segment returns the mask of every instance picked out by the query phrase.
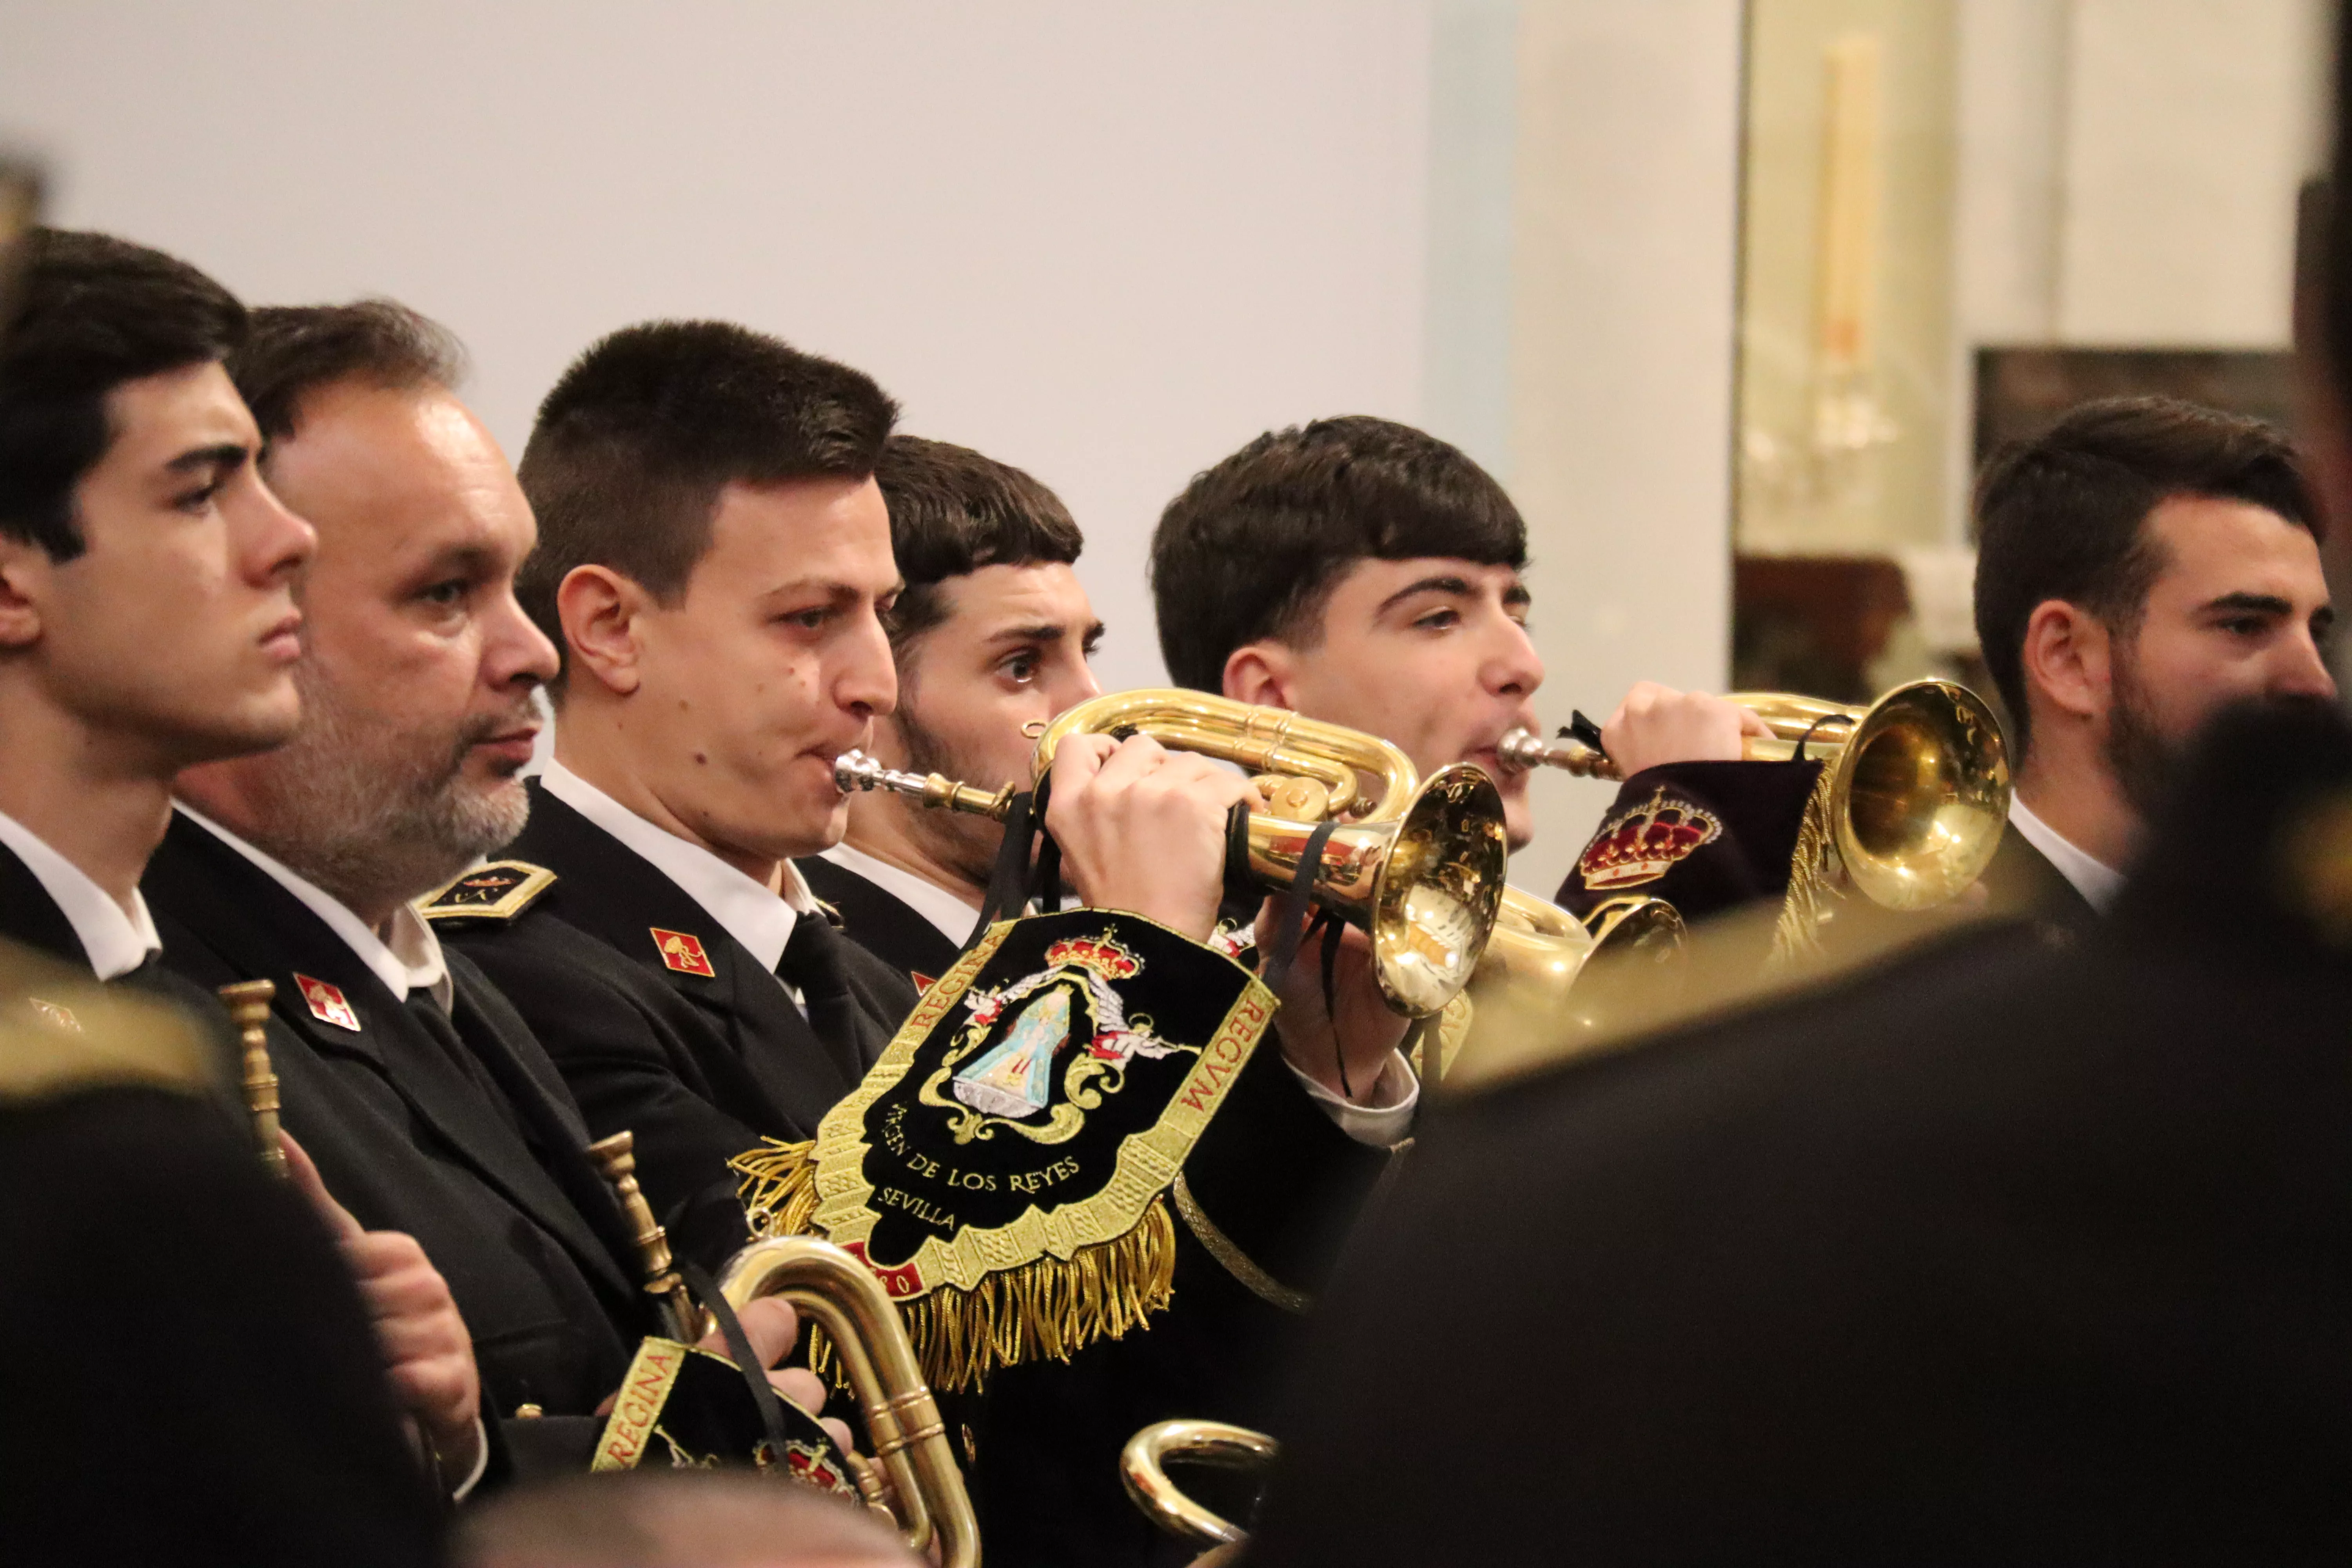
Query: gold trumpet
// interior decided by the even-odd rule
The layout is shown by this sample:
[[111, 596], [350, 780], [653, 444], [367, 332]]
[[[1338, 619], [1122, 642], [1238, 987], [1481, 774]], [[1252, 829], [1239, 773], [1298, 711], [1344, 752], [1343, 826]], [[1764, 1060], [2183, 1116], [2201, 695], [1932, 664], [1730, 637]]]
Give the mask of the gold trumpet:
[[782, 1296], [823, 1331], [860, 1409], [873, 1454], [889, 1479], [887, 1507], [910, 1549], [920, 1556], [937, 1542], [939, 1568], [977, 1568], [981, 1554], [976, 1518], [934, 1396], [927, 1385], [898, 1312], [876, 1276], [852, 1254], [826, 1240], [797, 1236], [756, 1240], [730, 1258], [718, 1279], [720, 1291], [738, 1310], [761, 1297]]
[[[1495, 930], [1508, 852], [1500, 796], [1484, 772], [1467, 764], [1448, 767], [1423, 783], [1403, 752], [1383, 740], [1287, 712], [1185, 689], [1152, 689], [1102, 696], [1072, 707], [1043, 730], [1033, 758], [1032, 781], [1044, 779], [1061, 743], [1074, 734], [1141, 731], [1168, 746], [1229, 761], [1253, 771], [1270, 807], [1247, 821], [1247, 868], [1272, 891], [1288, 888], [1304, 857], [1308, 838], [1327, 816], [1343, 819], [1329, 836], [1311, 893], [1316, 902], [1367, 931], [1371, 939], [1379, 984], [1392, 1010], [1415, 1019], [1437, 1014], [1468, 984]], [[992, 793], [941, 777], [892, 771], [859, 752], [837, 759], [835, 778], [842, 791], [884, 790], [910, 795], [929, 806], [1005, 819], [1013, 794], [1012, 784]]]
[[1206, 1420], [1174, 1419], [1157, 1422], [1137, 1432], [1124, 1446], [1120, 1458], [1121, 1477], [1130, 1500], [1167, 1533], [1209, 1545], [1213, 1549], [1193, 1560], [1191, 1568], [1216, 1568], [1235, 1560], [1250, 1534], [1187, 1495], [1167, 1474], [1166, 1462], [1172, 1458], [1217, 1468], [1263, 1474], [1279, 1456], [1276, 1439], [1248, 1428]]
[[[1954, 682], [1928, 679], [1896, 687], [1866, 708], [1785, 693], [1732, 693], [1727, 700], [1760, 716], [1773, 734], [1746, 740], [1745, 757], [1750, 761], [1822, 760], [1831, 770], [1827, 805], [1834, 849], [1848, 881], [1873, 902], [1895, 910], [1919, 910], [1945, 903], [1979, 879], [1998, 848], [2011, 803], [2011, 775], [1999, 723], [1980, 697]], [[1523, 730], [1505, 735], [1497, 752], [1506, 764], [1520, 768], [1553, 766], [1584, 777], [1622, 777], [1605, 752], [1570, 737], [1549, 742]]]

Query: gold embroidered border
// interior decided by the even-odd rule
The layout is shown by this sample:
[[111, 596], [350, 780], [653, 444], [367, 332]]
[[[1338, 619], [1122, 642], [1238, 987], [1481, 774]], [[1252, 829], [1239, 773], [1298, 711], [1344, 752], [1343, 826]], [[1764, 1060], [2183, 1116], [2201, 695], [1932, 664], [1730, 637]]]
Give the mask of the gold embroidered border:
[[1180, 1170], [1172, 1188], [1178, 1213], [1195, 1238], [1229, 1274], [1259, 1299], [1281, 1310], [1303, 1316], [1313, 1305], [1312, 1294], [1285, 1286], [1269, 1274], [1216, 1226], [1196, 1201]]
[[[1050, 1216], [1033, 1206], [1001, 1228], [964, 1227], [953, 1238], [927, 1237], [905, 1264], [877, 1268], [877, 1273], [913, 1270], [921, 1294], [945, 1286], [972, 1291], [986, 1279], [1046, 1256], [1067, 1261], [1079, 1248], [1112, 1243], [1133, 1230], [1157, 1196], [1176, 1180], [1183, 1161], [1253, 1052], [1278, 1005], [1272, 993], [1254, 975], [1196, 1058], [1192, 1070], [1151, 1127], [1123, 1140], [1111, 1177], [1094, 1196], [1058, 1207]], [[920, 1041], [960, 1000], [1016, 922], [1000, 921], [929, 988], [859, 1088], [825, 1115], [811, 1152], [817, 1199], [812, 1226], [836, 1244], [862, 1248], [877, 1223], [863, 1166], [867, 1153], [864, 1119], [872, 1103], [906, 1076]], [[1146, 919], [1122, 910], [1120, 920]]]
[[592, 1472], [636, 1468], [689, 1352], [689, 1347], [672, 1341], [650, 1337], [642, 1342], [627, 1371], [593, 1457]]

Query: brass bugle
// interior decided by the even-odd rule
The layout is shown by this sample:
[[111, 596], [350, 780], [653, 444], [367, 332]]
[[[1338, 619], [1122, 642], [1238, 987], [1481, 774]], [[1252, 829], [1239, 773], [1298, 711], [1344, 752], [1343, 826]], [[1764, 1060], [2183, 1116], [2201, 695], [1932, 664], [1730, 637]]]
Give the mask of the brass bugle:
[[[1895, 910], [1917, 910], [1943, 904], [1977, 881], [1998, 849], [2010, 805], [2011, 782], [2000, 725], [1981, 698], [1955, 682], [1928, 679], [1898, 686], [1865, 708], [1788, 693], [1731, 693], [1727, 700], [1761, 717], [1772, 734], [1746, 738], [1742, 754], [1749, 761], [1821, 760], [1831, 769], [1829, 808], [1833, 843], [1847, 880], [1873, 902]], [[1514, 731], [1499, 742], [1498, 756], [1510, 767], [1554, 766], [1581, 776], [1622, 777], [1606, 752], [1567, 735], [1549, 743], [1525, 731]]]
[[781, 1296], [824, 1332], [859, 1406], [874, 1456], [889, 1479], [889, 1510], [910, 1549], [920, 1557], [937, 1542], [939, 1568], [976, 1568], [981, 1559], [977, 1521], [937, 1405], [897, 1309], [873, 1271], [842, 1247], [814, 1237], [795, 1236], [755, 1240], [730, 1258], [718, 1279], [721, 1294], [737, 1310], [765, 1296]]
[[[1342, 818], [1328, 837], [1312, 892], [1315, 901], [1366, 931], [1372, 940], [1376, 976], [1390, 1008], [1416, 1019], [1437, 1014], [1467, 984], [1488, 944], [1502, 898], [1507, 847], [1499, 794], [1481, 769], [1460, 763], [1421, 782], [1402, 751], [1380, 739], [1291, 713], [1194, 691], [1152, 689], [1100, 697], [1074, 706], [1045, 728], [1033, 754], [1032, 781], [1044, 778], [1061, 742], [1075, 734], [1140, 731], [1168, 746], [1234, 762], [1255, 774], [1272, 809], [1251, 815], [1247, 826], [1248, 869], [1269, 891], [1287, 889], [1302, 861], [1308, 838], [1326, 817]], [[899, 773], [853, 751], [836, 760], [835, 781], [844, 792], [887, 789], [932, 806], [1004, 819], [1013, 795], [1011, 784], [992, 793], [935, 774]]]
[[280, 1092], [268, 1051], [266, 1026], [276, 992], [274, 981], [258, 979], [221, 985], [216, 991], [238, 1032], [241, 1061], [240, 1085], [260, 1162], [271, 1174], [285, 1179], [289, 1173], [280, 1134]]
[[658, 1223], [636, 1179], [633, 1131], [624, 1130], [588, 1144], [586, 1152], [614, 1191], [632, 1231], [641, 1267], [643, 1289], [655, 1299], [665, 1337], [691, 1345], [703, 1336], [700, 1315], [675, 1263], [664, 1227]]
[[1192, 1568], [1209, 1568], [1231, 1561], [1249, 1539], [1248, 1532], [1187, 1495], [1167, 1474], [1167, 1461], [1177, 1458], [1216, 1468], [1262, 1473], [1278, 1458], [1279, 1446], [1274, 1437], [1244, 1427], [1206, 1420], [1173, 1419], [1158, 1422], [1140, 1429], [1124, 1445], [1120, 1458], [1121, 1478], [1129, 1497], [1145, 1514], [1170, 1535], [1210, 1545], [1213, 1550], [1193, 1560]]

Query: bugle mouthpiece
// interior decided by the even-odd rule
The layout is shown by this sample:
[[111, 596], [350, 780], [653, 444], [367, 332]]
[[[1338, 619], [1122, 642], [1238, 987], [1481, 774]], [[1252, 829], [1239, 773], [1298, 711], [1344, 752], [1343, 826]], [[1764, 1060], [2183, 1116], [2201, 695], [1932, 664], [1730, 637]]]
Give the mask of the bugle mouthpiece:
[[860, 791], [878, 791], [899, 794], [918, 799], [927, 808], [959, 811], [1003, 821], [1007, 815], [1014, 790], [1009, 784], [992, 794], [944, 777], [939, 773], [919, 774], [887, 767], [861, 751], [852, 750], [840, 754], [835, 764], [835, 784], [845, 795]]
[[1606, 752], [1563, 731], [1559, 738], [1549, 742], [1527, 729], [1516, 729], [1506, 733], [1496, 744], [1497, 758], [1508, 768], [1523, 771], [1544, 766], [1558, 768], [1577, 776], [1615, 779], [1621, 776]]

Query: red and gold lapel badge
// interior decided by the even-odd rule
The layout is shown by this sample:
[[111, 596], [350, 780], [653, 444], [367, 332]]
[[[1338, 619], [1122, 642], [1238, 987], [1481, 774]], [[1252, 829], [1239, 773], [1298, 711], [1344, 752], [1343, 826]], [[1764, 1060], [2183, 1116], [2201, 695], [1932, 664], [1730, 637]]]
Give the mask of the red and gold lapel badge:
[[1723, 826], [1715, 815], [1689, 802], [1669, 795], [1662, 786], [1648, 802], [1605, 823], [1580, 856], [1577, 868], [1587, 890], [1616, 889], [1656, 881], [1700, 847], [1720, 837]]
[[935, 1387], [978, 1388], [993, 1368], [1071, 1352], [1136, 1327], [1170, 1300], [1175, 1247], [1168, 1190], [1272, 1018], [1275, 999], [1248, 969], [1147, 919], [1079, 909], [999, 923], [923, 992], [920, 1002], [860, 1087], [826, 1116], [814, 1142], [758, 1148], [734, 1161], [756, 1235], [823, 1235], [862, 1258], [893, 1295]]
[[700, 940], [692, 934], [658, 928], [648, 928], [663, 962], [669, 970], [707, 978], [716, 978], [716, 973]]
[[297, 973], [293, 977], [312, 1016], [320, 1021], [353, 1032], [360, 1032], [362, 1027], [361, 1021], [339, 987], [311, 976]]

